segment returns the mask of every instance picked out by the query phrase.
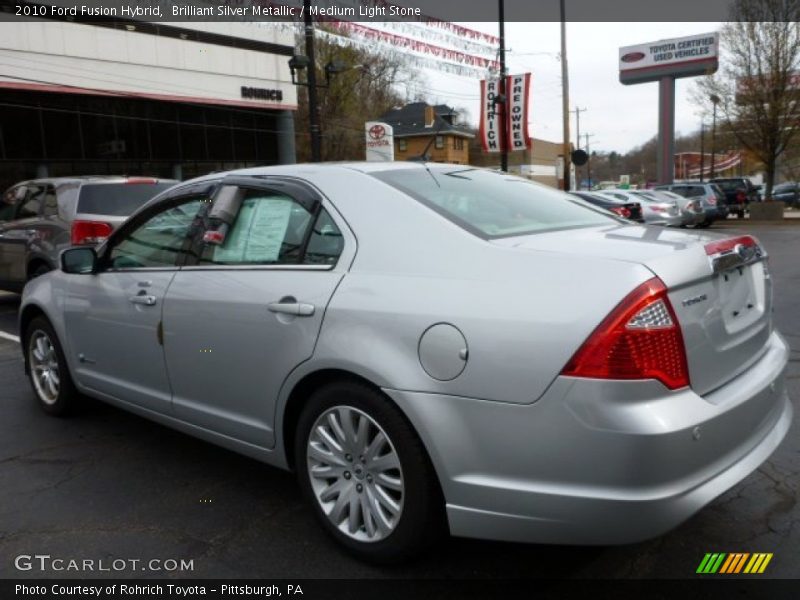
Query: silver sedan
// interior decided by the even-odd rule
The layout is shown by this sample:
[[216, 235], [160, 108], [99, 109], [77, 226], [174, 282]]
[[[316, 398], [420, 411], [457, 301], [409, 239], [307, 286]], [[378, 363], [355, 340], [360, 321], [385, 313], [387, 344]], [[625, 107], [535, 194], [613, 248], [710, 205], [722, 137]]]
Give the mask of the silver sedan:
[[646, 224], [654, 225], [677, 226], [687, 225], [688, 221], [683, 215], [677, 203], [673, 200], [657, 199], [629, 190], [613, 189], [596, 192], [603, 196], [621, 202], [638, 202], [641, 204], [642, 214]]
[[519, 178], [464, 166], [414, 163], [362, 163], [249, 169], [185, 182], [148, 203], [98, 247], [72, 248], [61, 254], [61, 269], [33, 280], [24, 291], [19, 321], [26, 368], [39, 405], [53, 416], [72, 412], [85, 394], [295, 473], [320, 523], [343, 546], [366, 560], [396, 561], [424, 550], [442, 534], [502, 540], [567, 544], [627, 543], [656, 536], [674, 527], [759, 467], [785, 437], [793, 415], [783, 380], [790, 350], [772, 323], [772, 291], [765, 251], [751, 236], [729, 237], [634, 225], [578, 199]]

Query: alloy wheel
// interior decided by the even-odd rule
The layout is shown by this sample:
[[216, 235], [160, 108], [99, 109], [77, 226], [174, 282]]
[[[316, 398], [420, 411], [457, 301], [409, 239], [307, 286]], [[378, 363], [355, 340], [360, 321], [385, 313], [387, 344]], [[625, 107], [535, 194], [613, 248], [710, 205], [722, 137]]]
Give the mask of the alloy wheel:
[[331, 523], [350, 538], [364, 542], [376, 542], [389, 536], [399, 523], [402, 513], [405, 489], [400, 459], [392, 442], [377, 422], [364, 412], [349, 406], [335, 406], [320, 414], [310, 432], [307, 445], [307, 465], [308, 475], [315, 498]]
[[39, 398], [47, 405], [54, 405], [59, 397], [60, 383], [59, 366], [55, 348], [49, 336], [41, 330], [36, 330], [31, 337], [29, 344], [29, 357], [33, 383]]

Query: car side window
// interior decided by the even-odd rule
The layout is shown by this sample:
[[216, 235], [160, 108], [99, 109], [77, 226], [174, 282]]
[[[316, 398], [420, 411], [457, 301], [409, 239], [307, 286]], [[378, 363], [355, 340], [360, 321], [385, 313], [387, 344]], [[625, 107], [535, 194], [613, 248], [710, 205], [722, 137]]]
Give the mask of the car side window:
[[297, 264], [301, 261], [303, 248], [314, 216], [305, 208], [291, 197], [278, 192], [254, 190], [247, 192], [234, 222], [227, 234], [222, 244], [205, 244], [201, 255], [200, 264], [225, 265], [264, 265]]
[[37, 217], [41, 214], [44, 202], [44, 198], [46, 187], [42, 186], [33, 186], [28, 188], [28, 193], [26, 197], [22, 202], [18, 204], [15, 219], [21, 219]]
[[52, 185], [47, 187], [44, 193], [44, 198], [43, 202], [44, 206], [44, 217], [54, 217], [58, 215], [58, 210], [57, 197], [55, 189]]
[[190, 229], [200, 209], [208, 203], [205, 197], [185, 198], [182, 202], [158, 212], [114, 242], [108, 257], [109, 265], [112, 269], [171, 267], [176, 266], [178, 258], [185, 252], [185, 244]]
[[327, 211], [323, 209], [320, 213], [314, 225], [304, 257], [303, 264], [335, 265], [342, 251], [344, 243], [342, 234]]
[[18, 203], [20, 193], [24, 194], [25, 187], [15, 186], [7, 190], [0, 201], [0, 222], [5, 221], [9, 221], [14, 218], [15, 208]]

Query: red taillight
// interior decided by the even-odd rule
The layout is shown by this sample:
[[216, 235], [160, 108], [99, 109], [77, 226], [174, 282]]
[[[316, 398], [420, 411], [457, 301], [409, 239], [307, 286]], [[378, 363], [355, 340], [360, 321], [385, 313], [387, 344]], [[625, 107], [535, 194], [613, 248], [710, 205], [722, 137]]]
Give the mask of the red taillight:
[[758, 242], [753, 236], [745, 235], [709, 243], [704, 246], [706, 254], [710, 256], [727, 252], [732, 251], [738, 244], [746, 247], [758, 246]]
[[716, 205], [718, 200], [716, 196], [710, 196], [707, 201], [709, 205]]
[[71, 245], [77, 245], [96, 244], [105, 240], [112, 232], [113, 228], [109, 223], [94, 221], [77, 220], [73, 222], [71, 229]]
[[632, 215], [629, 209], [625, 207], [614, 207], [610, 210], [615, 213], [624, 218], [628, 218]]
[[744, 191], [740, 190], [737, 193], [736, 198], [738, 203], [745, 203], [746, 201], [746, 194]]
[[650, 207], [652, 211], [660, 213], [667, 212], [667, 209], [663, 207], [654, 205], [653, 205]]
[[157, 180], [152, 178], [136, 177], [129, 177], [126, 181], [127, 184], [156, 184]]
[[587, 378], [629, 380], [657, 379], [671, 390], [689, 386], [689, 377], [687, 359], [681, 330], [663, 282], [655, 276], [639, 286], [618, 305], [593, 332], [563, 369], [562, 375]]

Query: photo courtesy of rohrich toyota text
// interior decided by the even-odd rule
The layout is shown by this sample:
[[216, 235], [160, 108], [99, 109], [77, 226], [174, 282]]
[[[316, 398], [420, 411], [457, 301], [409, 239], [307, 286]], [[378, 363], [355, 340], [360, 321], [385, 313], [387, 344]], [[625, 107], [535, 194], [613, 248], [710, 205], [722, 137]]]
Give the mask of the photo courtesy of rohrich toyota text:
[[794, 421], [800, 389], [800, 9], [799, 0], [539, 0], [0, 0], [0, 599], [159, 598], [455, 599], [604, 597], [800, 598], [800, 438]]

